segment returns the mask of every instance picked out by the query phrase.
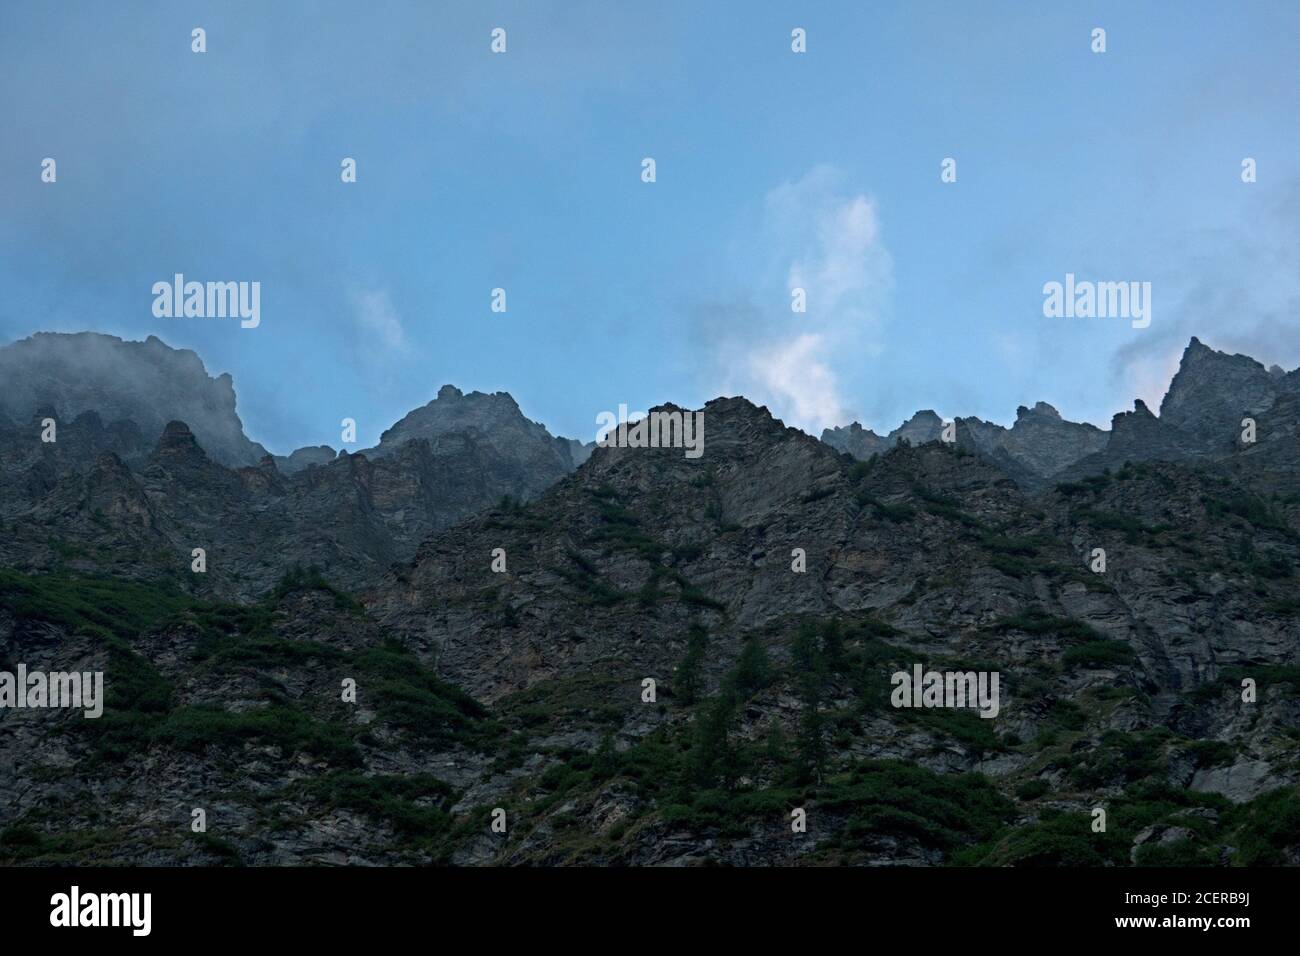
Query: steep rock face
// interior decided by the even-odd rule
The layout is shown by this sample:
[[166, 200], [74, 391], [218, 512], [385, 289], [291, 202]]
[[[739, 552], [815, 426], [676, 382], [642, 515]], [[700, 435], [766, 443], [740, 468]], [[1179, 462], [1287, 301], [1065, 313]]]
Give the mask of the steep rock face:
[[1154, 416], [1142, 400], [1136, 399], [1133, 411], [1117, 413], [1113, 418], [1108, 440], [1103, 449], [1081, 459], [1066, 469], [1065, 473], [1072, 476], [1095, 474], [1107, 469], [1115, 469], [1130, 461], [1183, 461], [1198, 457], [1202, 446], [1184, 431]]
[[1039, 402], [1031, 409], [1022, 406], [1018, 409], [1016, 422], [1004, 435], [999, 443], [1009, 456], [1035, 475], [1048, 476], [1056, 474], [1077, 461], [1104, 448], [1108, 440], [1107, 434], [1091, 424], [1066, 422], [1049, 403]]
[[[840, 759], [901, 760], [941, 774], [980, 769], [1011, 790], [1032, 779], [1082, 816], [1096, 788], [1118, 797], [1136, 769], [1115, 771], [1115, 739], [1153, 750], [1150, 769], [1163, 782], [1243, 803], [1300, 778], [1291, 758], [1300, 710], [1293, 698], [1300, 618], [1286, 597], [1300, 553], [1296, 514], [1242, 496], [1232, 481], [1175, 464], [1142, 464], [1029, 497], [991, 463], [950, 445], [901, 446], [857, 467], [740, 399], [710, 402], [705, 455], [694, 463], [667, 449], [598, 449], [587, 465], [526, 507], [491, 512], [434, 536], [369, 599], [369, 611], [442, 672], [509, 719], [537, 720], [543, 701], [565, 715], [545, 724], [556, 740], [594, 752], [607, 731], [634, 749], [648, 738], [686, 734], [744, 671], [741, 662], [756, 642], [779, 676], [738, 703], [731, 728], [736, 741], [793, 740], [802, 732], [798, 622], [840, 620], [871, 664], [863, 677], [849, 664], [822, 689], [824, 703], [852, 725], [831, 748]], [[1005, 707], [984, 743], [960, 742], [914, 713], [862, 702], [886, 697], [889, 672], [919, 661], [984, 662], [1001, 673]], [[684, 833], [676, 853], [661, 827], [647, 822], [640, 838], [620, 847], [615, 858], [631, 862], [690, 862], [708, 830]], [[787, 846], [756, 820], [748, 838], [711, 844], [710, 858], [735, 863], [794, 861]], [[611, 804], [641, 820], [648, 808], [624, 803], [615, 787], [571, 798], [589, 829], [601, 831]], [[1275, 682], [1258, 719], [1232, 711], [1240, 674]], [[864, 861], [937, 862], [922, 845], [884, 841], [865, 852]], [[556, 860], [555, 835], [479, 861]], [[703, 687], [687, 693], [684, 672], [701, 629]], [[1221, 750], [1252, 771], [1227, 773], [1201, 755]], [[1119, 431], [1140, 433], [1156, 419], [1142, 406]], [[661, 705], [646, 708], [638, 696], [646, 678], [657, 679]], [[1111, 556], [1104, 574], [1088, 570], [1094, 547]], [[1062, 739], [1058, 721], [1066, 709], [1079, 721]], [[496, 547], [507, 555], [505, 572], [489, 569]], [[537, 799], [538, 791], [517, 784], [516, 798]]]
[[1035, 488], [1081, 459], [1106, 447], [1108, 434], [1089, 424], [1065, 421], [1052, 405], [1040, 401], [1032, 408], [1019, 406], [1016, 421], [1010, 429], [972, 417], [958, 419], [958, 442], [997, 464], [1025, 488]]
[[308, 446], [297, 449], [288, 456], [274, 456], [273, 460], [278, 469], [285, 474], [292, 474], [313, 466], [327, 464], [335, 459], [339, 455], [334, 449], [326, 445]]
[[969, 449], [990, 457], [995, 456], [1004, 445], [1007, 429], [999, 425], [972, 416], [956, 418], [958, 442]]
[[[1300, 393], [1282, 392], [1260, 417], [1260, 440], [1219, 457], [1144, 462], [1153, 451], [1182, 456], [1187, 437], [1140, 405], [1114, 422], [1116, 468], [1030, 491], [1012, 479], [1017, 464], [977, 421], [958, 420], [956, 445], [905, 443], [858, 463], [737, 398], [708, 403], [703, 457], [670, 448], [599, 448], [581, 468], [527, 501], [515, 461], [473, 427], [404, 440], [381, 456], [349, 455], [285, 476], [270, 458], [234, 470], [215, 463], [187, 425], [167, 423], [133, 469], [112, 447], [111, 427], [85, 419], [83, 438], [59, 448], [34, 447], [29, 423], [9, 424], [20, 481], [40, 486], [0, 528], [0, 669], [17, 659], [45, 669], [102, 668], [118, 694], [103, 723], [28, 710], [0, 721], [0, 863], [99, 863], [826, 864], [1159, 862], [1166, 842], [1200, 862], [1300, 862], [1300, 846], [1256, 823], [1295, 812], [1300, 691], [1300, 497], [1294, 494]], [[892, 707], [891, 674], [916, 666], [999, 674], [999, 716]], [[1133, 826], [1120, 810], [1105, 841], [1091, 837], [1088, 812], [1099, 803], [1154, 815]], [[220, 838], [197, 840], [186, 829], [188, 807], [220, 806]], [[790, 840], [788, 808], [810, 809], [808, 840]], [[490, 835], [483, 807], [509, 808], [509, 834]], [[331, 583], [356, 590], [361, 604], [317, 576], [284, 571], [314, 563]], [[189, 572], [190, 548], [207, 549], [207, 574]], [[1042, 406], [1021, 415], [1043, 429], [1057, 428]], [[357, 680], [357, 704], [339, 700], [345, 678]], [[1258, 682], [1258, 701], [1241, 700], [1243, 678]]]
[[[291, 567], [328, 566], [338, 584], [364, 590], [394, 561], [408, 560], [424, 537], [505, 498], [528, 500], [573, 468], [572, 460], [590, 449], [549, 435], [543, 426], [525, 419], [510, 395], [465, 394], [447, 385], [435, 401], [403, 418], [370, 453], [337, 455], [328, 445], [299, 449], [288, 457], [274, 457], [242, 436], [229, 377], [209, 378], [194, 353], [170, 349], [154, 338], [136, 344], [90, 333], [75, 336], [39, 335], [0, 350], [0, 371], [24, 370], [7, 380], [0, 402], [0, 518], [14, 520], [14, 533], [0, 536], [0, 559], [46, 569], [68, 561], [78, 570], [132, 567], [131, 577], [181, 578], [202, 592], [248, 599], [264, 593]], [[185, 576], [193, 549], [203, 548], [211, 560], [205, 577]], [[56, 441], [41, 441], [46, 418], [56, 420]], [[193, 420], [161, 417], [178, 408]], [[82, 402], [93, 406], [71, 415]], [[140, 521], [122, 524], [128, 513]]]
[[921, 410], [886, 436], [882, 437], [854, 422], [848, 426], [823, 430], [822, 441], [839, 450], [862, 460], [893, 447], [903, 440], [913, 445], [939, 440], [943, 429], [943, 420], [932, 410]]
[[1244, 416], [1257, 416], [1272, 406], [1284, 379], [1248, 356], [1227, 354], [1210, 349], [1193, 336], [1184, 352], [1180, 365], [1161, 404], [1160, 419], [1188, 436], [1199, 449], [1224, 453], [1231, 449]]
[[573, 439], [564, 439], [568, 447], [572, 463], [574, 468], [578, 467], [587, 461], [597, 446], [594, 441], [585, 443], [579, 440]]
[[[956, 418], [956, 442], [1000, 465], [1011, 476], [1029, 488], [1080, 460], [1105, 448], [1108, 434], [1089, 424], [1064, 421], [1054, 407], [1039, 401], [1032, 409], [1021, 405], [1017, 412], [1017, 419], [1011, 429], [974, 417]], [[922, 411], [883, 439], [854, 422], [848, 427], [824, 430], [822, 441], [861, 460], [889, 449], [905, 438], [914, 445], [941, 439], [942, 419], [932, 411]]]
[[[392, 562], [409, 560], [425, 537], [506, 498], [521, 501], [534, 497], [541, 480], [527, 471], [509, 448], [502, 449], [476, 429], [405, 441], [384, 456], [346, 455], [283, 475], [270, 455], [255, 466], [231, 469], [211, 460], [185, 422], [169, 422], [151, 452], [137, 460], [135, 471], [122, 464], [121, 445], [137, 450], [134, 430], [105, 431], [90, 414], [63, 428], [57, 444], [42, 445], [32, 428], [18, 430], [21, 440], [6, 446], [16, 465], [3, 473], [3, 485], [12, 489], [0, 509], [17, 523], [17, 534], [0, 540], [0, 559], [10, 557], [30, 566], [48, 568], [64, 560], [51, 541], [81, 542], [109, 516], [105, 531], [124, 531], [110, 515], [140, 509], [107, 501], [146, 501], [139, 523], [149, 532], [149, 556], [134, 531], [117, 541], [93, 534], [99, 555], [113, 568], [135, 561], [133, 576], [173, 577], [189, 568], [192, 549], [203, 548], [209, 558], [207, 574], [186, 581], [203, 592], [249, 600], [263, 594], [293, 567], [329, 567], [332, 580], [352, 590], [363, 590], [380, 578]], [[74, 569], [88, 571], [102, 566], [89, 553], [78, 552], [67, 559]]]
[[[683, 628], [692, 611], [689, 602], [659, 612], [667, 621], [647, 621], [636, 600], [586, 609], [583, 621], [564, 621], [560, 628], [577, 627], [579, 633], [569, 638], [541, 623], [555, 609], [608, 589], [634, 595], [642, 590], [692, 594], [702, 581], [712, 581], [710, 593], [725, 593], [743, 619], [773, 605], [789, 611], [823, 606], [821, 600], [794, 587], [787, 576], [790, 548], [781, 551], [785, 534], [795, 527], [817, 525], [822, 533], [801, 543], [810, 556], [832, 546], [846, 517], [819, 503], [844, 481], [844, 468], [834, 451], [797, 430], [787, 428], [743, 399], [719, 399], [705, 406], [706, 435], [704, 460], [686, 459], [680, 449], [598, 448], [583, 468], [538, 499], [544, 532], [530, 518], [495, 512], [462, 525], [422, 547], [412, 570], [398, 573], [378, 601], [390, 626], [410, 625], [421, 647], [437, 646], [448, 675], [487, 700], [587, 667], [597, 667], [605, 640], [587, 641], [582, 635], [624, 634], [617, 656], [664, 666], [678, 644], [646, 638], [672, 619]], [[499, 631], [474, 618], [477, 601], [503, 587], [519, 625]], [[483, 576], [494, 547], [505, 548], [511, 574]], [[422, 611], [432, 596], [446, 611], [432, 630]], [[600, 553], [608, 552], [609, 570], [593, 576], [588, 568], [605, 562]], [[714, 540], [720, 528], [737, 529], [722, 543]], [[538, 625], [558, 639], [539, 641]], [[761, 526], [757, 539], [738, 531]], [[725, 570], [738, 561], [741, 575]], [[650, 565], [638, 555], [657, 555]], [[500, 666], [482, 668], [487, 659]]]
[[379, 445], [361, 453], [375, 459], [392, 454], [410, 440], [425, 439], [434, 448], [444, 436], [455, 434], [472, 436], [476, 443], [489, 449], [501, 461], [512, 460], [517, 463], [517, 484], [529, 489], [527, 496], [537, 493], [575, 468], [568, 440], [551, 436], [543, 425], [526, 419], [509, 393], [463, 392], [451, 385], [444, 385], [434, 400], [410, 413], [383, 433]]
[[[1267, 498], [1280, 498], [1286, 500], [1300, 500], [1300, 391], [1281, 391], [1268, 410], [1257, 415], [1255, 443], [1236, 442], [1231, 454], [1217, 461], [1216, 466], [1241, 486]], [[1235, 433], [1240, 438], [1240, 429]]]
[[[103, 453], [112, 453], [123, 459], [137, 459], [145, 455], [151, 446], [133, 422], [121, 421], [106, 425], [95, 411], [86, 411], [74, 419], [58, 422], [56, 410], [48, 406], [36, 408], [30, 420], [20, 425], [0, 419], [0, 516], [19, 514], [34, 500], [51, 491], [64, 475], [89, 469]], [[43, 441], [46, 420], [56, 421], [52, 442]]]
[[246, 437], [238, 414], [232, 380], [228, 374], [211, 377], [193, 351], [172, 349], [152, 335], [144, 342], [125, 341], [114, 336], [86, 332], [73, 334], [41, 333], [0, 348], [0, 407], [11, 420], [27, 422], [39, 407], [51, 408], [59, 420], [71, 420], [90, 410], [107, 422], [132, 421], [143, 435], [158, 435], [169, 420], [187, 421], [203, 448], [218, 462], [234, 466], [255, 464], [267, 451]]
[[[1172, 691], [1191, 687], [1231, 661], [1288, 659], [1291, 639], [1272, 625], [1256, 626], [1213, 593], [1168, 582], [1169, 559], [1160, 555], [1160, 536], [1195, 533], [1198, 549], [1228, 557], [1248, 529], [1216, 524], [1216, 502], [1231, 499], [1231, 488], [1221, 477], [1143, 472], [1029, 500], [992, 465], [937, 444], [892, 450], [861, 476], [819, 445], [740, 400], [718, 400], [704, 408], [711, 436], [701, 462], [686, 461], [668, 449], [600, 449], [582, 470], [519, 513], [493, 512], [429, 539], [410, 570], [399, 572], [379, 591], [373, 606], [387, 622], [437, 654], [449, 676], [488, 700], [623, 658], [634, 671], [670, 667], [672, 648], [651, 636], [702, 613], [723, 635], [772, 625], [789, 615], [890, 610], [894, 625], [958, 639], [1023, 606], [1046, 600], [1057, 615], [1086, 619], [1101, 633], [1133, 644], [1147, 678]], [[1117, 548], [1127, 539], [1123, 569], [1102, 579], [1084, 572], [1084, 557], [1093, 545]], [[1287, 531], [1254, 529], [1256, 547], [1296, 556], [1296, 542]], [[1186, 628], [1193, 607], [1207, 644], [1174, 647], [1166, 641]], [[491, 574], [488, 555], [499, 546], [509, 555], [509, 573]], [[664, 602], [651, 617], [636, 598], [652, 585]], [[793, 549], [804, 548], [809, 577], [791, 571]], [[475, 602], [489, 593], [499, 612], [483, 614]], [[1045, 592], [1032, 585], [1038, 576], [1057, 579]], [[693, 606], [688, 596], [699, 591], [711, 601]]]
[[860, 460], [865, 460], [890, 448], [893, 443], [888, 439], [875, 434], [871, 429], [865, 429], [856, 421], [847, 426], [824, 429], [821, 440], [831, 446]]
[[[1225, 460], [1241, 449], [1242, 420], [1246, 417], [1261, 419], [1280, 398], [1300, 391], [1300, 369], [1288, 373], [1275, 366], [1268, 369], [1250, 357], [1214, 351], [1193, 336], [1185, 350], [1179, 368], [1163, 400], [1159, 419], [1139, 400], [1133, 412], [1116, 414], [1109, 433], [1086, 423], [1068, 422], [1046, 401], [1018, 408], [1016, 421], [1010, 429], [972, 417], [958, 418], [958, 443], [997, 464], [1025, 488], [1040, 488], [1052, 479], [1096, 473], [1130, 461]], [[923, 411], [883, 440], [856, 424], [823, 432], [823, 442], [863, 460], [892, 446], [905, 433], [914, 444], [939, 438], [938, 416]]]
[[[55, 839], [78, 833], [73, 858], [86, 863], [164, 865], [389, 865], [431, 862], [428, 837], [469, 781], [492, 777], [484, 750], [491, 738], [478, 705], [439, 680], [409, 653], [386, 645], [387, 636], [339, 594], [319, 584], [289, 584], [265, 604], [252, 609], [189, 601], [127, 582], [73, 584], [75, 597], [117, 601], [130, 609], [132, 625], [119, 612], [88, 627], [10, 611], [8, 602], [25, 587], [48, 586], [48, 580], [0, 577], [0, 662], [24, 661], [34, 670], [99, 670], [115, 699], [103, 721], [86, 720], [76, 711], [8, 710], [0, 721], [0, 831], [10, 835], [39, 833], [25, 820], [56, 819]], [[189, 832], [190, 810], [202, 804], [220, 823], [209, 838]], [[345, 675], [365, 688], [359, 706], [344, 705], [336, 691]], [[378, 813], [358, 797], [374, 786], [395, 814]], [[40, 838], [16, 850], [18, 862], [41, 858]], [[17, 841], [0, 841], [0, 860], [12, 864]], [[148, 690], [144, 701], [122, 686], [127, 675]]]
[[92, 524], [113, 534], [123, 534], [134, 528], [142, 532], [153, 532], [156, 520], [147, 495], [130, 470], [114, 452], [106, 451], [100, 455], [91, 469], [84, 474], [74, 473], [64, 477], [55, 491], [44, 499], [32, 514], [46, 524], [56, 523], [61, 516], [76, 524], [69, 529], [78, 532], [78, 540], [93, 536]]
[[926, 409], [919, 411], [910, 419], [898, 428], [890, 432], [888, 438], [891, 444], [896, 444], [902, 440], [906, 440], [913, 445], [923, 444], [927, 442], [939, 440], [943, 429], [943, 420], [935, 411]]
[[921, 410], [886, 436], [882, 437], [854, 422], [847, 426], [824, 430], [821, 440], [839, 450], [862, 460], [893, 447], [903, 440], [913, 445], [939, 440], [943, 429], [943, 420], [932, 410]]
[[1113, 417], [1110, 439], [1105, 450], [1113, 458], [1140, 456], [1147, 459], [1175, 460], [1186, 455], [1189, 444], [1188, 437], [1175, 426], [1156, 418], [1141, 399], [1136, 399], [1132, 412], [1119, 413]]

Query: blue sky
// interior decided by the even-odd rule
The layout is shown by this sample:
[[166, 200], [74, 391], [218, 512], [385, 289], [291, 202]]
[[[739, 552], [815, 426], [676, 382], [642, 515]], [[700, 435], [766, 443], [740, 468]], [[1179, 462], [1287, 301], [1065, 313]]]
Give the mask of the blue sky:
[[[1017, 405], [1046, 399], [1069, 417], [1103, 424], [1139, 396], [1156, 403], [1189, 336], [1290, 368], [1300, 364], [1300, 72], [1295, 64], [1300, 8], [1295, 2], [937, 3], [544, 2], [281, 3], [0, 4], [0, 344], [42, 330], [94, 330], [196, 349], [212, 373], [232, 372], [247, 432], [277, 452], [338, 440], [339, 419], [356, 417], [362, 445], [448, 381], [464, 389], [506, 390], [555, 433], [591, 439], [599, 411], [743, 394], [809, 431], [855, 419], [884, 432], [921, 407], [1011, 423]], [[219, 320], [154, 318], [150, 286], [178, 271], [191, 279], [261, 281], [263, 322], [256, 330]], [[1069, 273], [1095, 280], [1152, 281], [1152, 323], [1044, 318], [1042, 286]], [[808, 288], [808, 313], [791, 312], [789, 288]], [[358, 183], [340, 183], [341, 158], [357, 159]], [[790, 52], [791, 28], [806, 28], [808, 53]], [[507, 29], [507, 53], [490, 53], [490, 30]], [[57, 159], [58, 183], [40, 182], [40, 161]], [[208, 53], [191, 53], [190, 30], [206, 29]], [[1259, 182], [1242, 184], [1239, 164], [1255, 157]], [[1090, 52], [1092, 28], [1107, 29], [1107, 53]], [[944, 157], [957, 159], [957, 183], [939, 182]], [[492, 288], [506, 289], [508, 312], [490, 311]], [[656, 159], [657, 183], [641, 182], [641, 159]]]

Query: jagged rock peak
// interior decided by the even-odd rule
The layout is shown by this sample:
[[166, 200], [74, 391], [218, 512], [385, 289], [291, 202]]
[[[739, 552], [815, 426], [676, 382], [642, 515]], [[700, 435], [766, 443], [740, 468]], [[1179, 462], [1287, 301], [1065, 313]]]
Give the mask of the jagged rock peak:
[[211, 459], [196, 436], [185, 422], [171, 421], [165, 428], [159, 438], [149, 459], [155, 462], [163, 460], [193, 464], [211, 464]]
[[913, 416], [889, 434], [888, 439], [893, 443], [906, 439], [911, 445], [922, 444], [936, 440], [940, 437], [943, 427], [944, 420], [932, 409], [925, 409], [916, 412]]
[[[721, 417], [738, 416], [742, 418], [760, 420], [777, 421], [766, 406], [757, 405], [743, 396], [721, 396], [708, 401], [703, 408], [706, 412], [710, 411]], [[671, 403], [654, 407], [658, 410], [685, 410]]]
[[[817, 439], [796, 428], [787, 425], [779, 419], [764, 405], [757, 405], [742, 396], [718, 397], [707, 402], [702, 410], [709, 440], [720, 437], [722, 433], [783, 435], [787, 433], [815, 443]], [[677, 409], [685, 414], [691, 411], [674, 405], [662, 405], [659, 409], [672, 411]]]
[[56, 417], [71, 420], [90, 410], [108, 422], [133, 421], [144, 435], [160, 433], [169, 420], [182, 419], [187, 422], [216, 460], [229, 465], [253, 465], [267, 452], [245, 435], [236, 408], [236, 397], [230, 375], [210, 376], [198, 355], [190, 350], [172, 349], [154, 335], [141, 342], [93, 332], [67, 333], [40, 333], [0, 347], [0, 382], [4, 382], [0, 405], [8, 416], [20, 422], [42, 407], [55, 409]]
[[846, 453], [857, 459], [864, 460], [889, 449], [892, 445], [891, 441], [855, 421], [847, 426], [824, 429], [821, 440], [842, 453]]
[[1262, 364], [1249, 356], [1215, 351], [1193, 337], [1184, 351], [1180, 364], [1161, 403], [1160, 416], [1162, 420], [1182, 430], [1202, 444], [1211, 445], [1221, 443], [1239, 423], [1241, 415], [1263, 412], [1273, 405], [1282, 382]]
[[453, 385], [447, 384], [441, 387], [434, 399], [410, 412], [383, 433], [378, 446], [366, 452], [372, 457], [389, 453], [405, 442], [417, 438], [434, 439], [444, 434], [475, 429], [486, 434], [501, 430], [526, 431], [538, 437], [552, 438], [543, 426], [524, 417], [515, 399], [507, 392], [486, 393], [477, 391], [466, 393]]
[[186, 423], [179, 421], [171, 421], [165, 427], [155, 447], [154, 455], [168, 457], [206, 457], [205, 453], [192, 431]]
[[279, 470], [285, 474], [294, 474], [316, 465], [323, 465], [335, 460], [340, 455], [331, 446], [325, 445], [302, 447], [295, 450], [288, 456], [275, 456], [274, 461]]
[[158, 442], [164, 445], [197, 444], [196, 439], [188, 425], [184, 421], [174, 420], [167, 423]]
[[854, 421], [846, 425], [824, 428], [821, 437], [823, 441], [834, 444], [834, 439], [867, 434], [876, 434], [870, 429], [865, 428], [859, 422]]
[[109, 475], [129, 477], [130, 471], [118, 455], [111, 451], [105, 451], [97, 454], [92, 470], [98, 475]]
[[913, 424], [926, 424], [937, 423], [942, 425], [943, 419], [933, 409], [924, 409], [916, 412], [908, 421], [904, 423], [904, 427]]
[[1017, 408], [1017, 420], [1036, 416], [1050, 419], [1058, 421], [1062, 421], [1059, 411], [1053, 406], [1046, 402], [1040, 401], [1035, 403], [1032, 409], [1022, 405]]
[[477, 391], [466, 393], [449, 383], [440, 388], [433, 400], [411, 411], [382, 433], [378, 446], [353, 453], [373, 461], [391, 456], [441, 459], [448, 456], [469, 461], [510, 483], [512, 497], [525, 499], [534, 496], [575, 469], [575, 457], [567, 439], [552, 436], [543, 425], [525, 417], [513, 397], [507, 392], [486, 393]]
[[823, 431], [823, 436], [829, 435], [848, 434], [855, 435], [865, 433], [875, 434], [872, 430], [864, 428], [859, 422], [855, 421], [846, 426], [837, 426], [833, 428], [825, 428]]

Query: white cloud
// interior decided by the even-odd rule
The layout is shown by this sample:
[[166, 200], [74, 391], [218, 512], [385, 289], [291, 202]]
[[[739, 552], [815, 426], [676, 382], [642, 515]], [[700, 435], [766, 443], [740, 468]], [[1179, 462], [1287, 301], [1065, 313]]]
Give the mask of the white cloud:
[[[778, 418], [817, 435], [826, 426], [844, 423], [849, 418], [841, 389], [848, 372], [882, 351], [879, 334], [892, 281], [892, 260], [883, 242], [877, 206], [872, 196], [846, 187], [842, 173], [832, 167], [821, 164], [796, 181], [781, 184], [765, 196], [762, 227], [755, 242], [749, 244], [741, 275], [748, 288], [746, 306], [712, 312], [717, 358], [729, 389], [770, 407]], [[791, 311], [791, 291], [797, 287], [806, 290], [807, 312]]]
[[386, 290], [360, 293], [354, 296], [355, 320], [361, 339], [363, 352], [371, 356], [396, 353], [403, 354], [410, 350], [402, 323]]
[[752, 380], [760, 384], [767, 394], [769, 402], [779, 410], [779, 417], [817, 434], [823, 428], [839, 424], [844, 418], [835, 372], [823, 361], [824, 340], [819, 334], [805, 333], [790, 341], [755, 347], [748, 355], [748, 370]]
[[1300, 180], [1282, 184], [1277, 195], [1254, 193], [1244, 201], [1240, 221], [1217, 229], [1182, 234], [1165, 242], [1167, 257], [1161, 272], [1153, 275], [1159, 306], [1151, 327], [1134, 336], [1113, 354], [1111, 372], [1122, 411], [1129, 395], [1142, 398], [1154, 412], [1158, 410], [1184, 350], [1193, 334], [1214, 350], [1248, 355], [1267, 366], [1275, 363], [1290, 369], [1300, 362]]

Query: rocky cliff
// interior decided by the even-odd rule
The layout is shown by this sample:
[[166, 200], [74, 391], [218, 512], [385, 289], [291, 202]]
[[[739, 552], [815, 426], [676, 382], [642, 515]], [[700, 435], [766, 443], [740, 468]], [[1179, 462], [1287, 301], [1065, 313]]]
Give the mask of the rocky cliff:
[[1242, 355], [1229, 355], [1210, 349], [1194, 336], [1185, 351], [1178, 369], [1161, 404], [1160, 421], [1178, 430], [1200, 449], [1210, 453], [1229, 451], [1237, 442], [1243, 417], [1258, 416], [1267, 411], [1281, 394], [1300, 390], [1300, 374], [1293, 372], [1288, 375], [1276, 366], [1269, 370], [1253, 359]]
[[[0, 541], [0, 559], [32, 569], [103, 570], [172, 581], [190, 566], [193, 549], [201, 548], [211, 557], [206, 577], [180, 579], [202, 592], [242, 600], [256, 599], [293, 568], [328, 567], [334, 582], [359, 592], [377, 581], [392, 562], [409, 560], [424, 537], [506, 498], [526, 502], [574, 468], [570, 443], [524, 417], [509, 394], [463, 393], [451, 386], [385, 432], [379, 447], [355, 454], [337, 454], [327, 446], [300, 449], [286, 457], [273, 457], [243, 436], [229, 377], [209, 378], [196, 354], [166, 348], [157, 338], [135, 344], [89, 333], [75, 336], [36, 336], [0, 350], [0, 362], [25, 369], [8, 395], [9, 411], [0, 416], [0, 520], [12, 521], [14, 533]], [[43, 419], [57, 420], [56, 441], [41, 441]], [[175, 420], [157, 422], [167, 410], [178, 412]], [[147, 547], [137, 536], [148, 528]]]
[[[1300, 543], [1297, 394], [1281, 387], [1259, 416], [1259, 440], [1215, 453], [1196, 438], [1211, 411], [1165, 423], [1140, 403], [1107, 434], [1108, 462], [1067, 480], [1027, 482], [1014, 469], [1069, 457], [1044, 436], [1096, 441], [1042, 405], [1018, 415], [1016, 452], [960, 419], [955, 444], [926, 440], [935, 420], [920, 415], [889, 449], [858, 462], [738, 397], [708, 402], [703, 457], [672, 448], [605, 448], [528, 500], [510, 496], [517, 467], [479, 427], [447, 432], [423, 415], [381, 454], [345, 455], [285, 476], [272, 460], [233, 470], [214, 462], [185, 424], [168, 423], [141, 458], [138, 433], [79, 418], [83, 448], [10, 450], [5, 480], [31, 498], [24, 511], [7, 510], [0, 539], [0, 667], [104, 669], [111, 694], [103, 720], [36, 710], [0, 712], [0, 862], [18, 863], [499, 864], [1256, 865], [1300, 863], [1300, 607], [1295, 599]], [[895, 707], [894, 676], [916, 668], [999, 676], [1000, 698], [993, 718], [963, 707]], [[187, 564], [192, 542], [210, 541], [202, 585]], [[208, 833], [192, 834], [189, 810], [208, 808]], [[1232, 409], [1236, 397], [1181, 406]], [[1097, 806], [1109, 815], [1104, 834], [1090, 826]], [[806, 813], [807, 832], [791, 833], [793, 811]], [[443, 391], [450, 409], [471, 397]]]
[[379, 445], [362, 453], [375, 459], [390, 454], [411, 440], [424, 440], [435, 446], [445, 435], [473, 435], [476, 441], [502, 459], [509, 458], [519, 462], [519, 484], [538, 492], [576, 467], [568, 440], [551, 436], [543, 425], [525, 418], [514, 399], [507, 393], [464, 392], [451, 385], [443, 385], [434, 400], [410, 413], [382, 434]]
[[172, 419], [186, 422], [212, 459], [229, 466], [254, 465], [268, 452], [246, 437], [238, 414], [232, 379], [228, 374], [210, 377], [196, 352], [172, 349], [153, 335], [143, 342], [126, 341], [113, 336], [87, 332], [74, 334], [40, 333], [0, 348], [0, 411], [13, 422], [27, 423], [43, 408], [60, 422], [73, 420], [86, 412], [93, 412], [106, 423], [129, 422], [152, 441]]
[[[1194, 336], [1185, 350], [1178, 369], [1163, 400], [1158, 418], [1139, 400], [1132, 411], [1115, 415], [1109, 431], [1065, 420], [1051, 404], [1039, 401], [1031, 408], [1020, 406], [1011, 429], [970, 416], [956, 419], [956, 443], [988, 459], [1027, 489], [1040, 488], [1052, 482], [1120, 467], [1127, 461], [1190, 461], [1200, 459], [1223, 461], [1242, 449], [1243, 420], [1265, 416], [1280, 399], [1300, 391], [1300, 370], [1287, 373], [1275, 366], [1268, 369], [1250, 357], [1213, 351]], [[940, 439], [942, 419], [926, 409], [883, 438], [857, 424], [823, 431], [822, 441], [863, 461], [896, 445], [903, 437], [913, 444]]]

